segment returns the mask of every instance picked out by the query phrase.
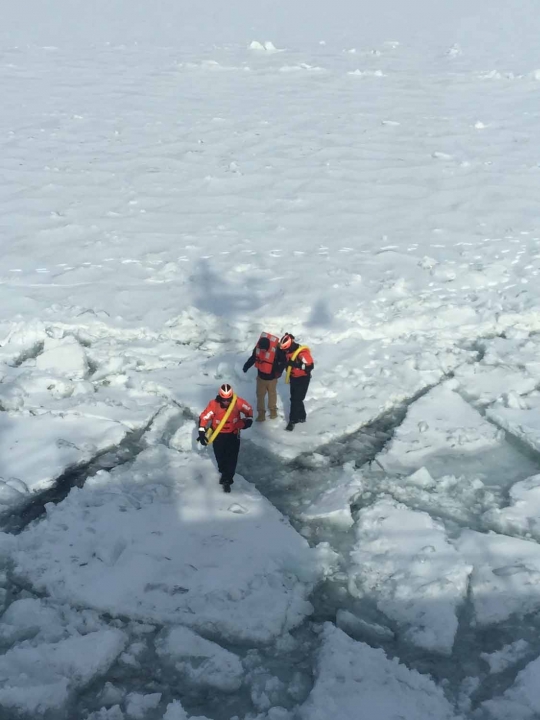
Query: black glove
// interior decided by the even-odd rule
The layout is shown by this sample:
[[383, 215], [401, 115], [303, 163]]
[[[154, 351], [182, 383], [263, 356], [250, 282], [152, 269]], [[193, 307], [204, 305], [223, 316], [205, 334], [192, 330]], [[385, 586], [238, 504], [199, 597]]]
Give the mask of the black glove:
[[245, 363], [243, 367], [243, 372], [246, 373], [249, 369], [249, 367], [247, 363]]
[[199, 429], [199, 431], [197, 441], [198, 442], [204, 447], [208, 444], [208, 440], [204, 429]]
[[251, 418], [247, 418], [243, 420], [243, 429], [247, 429], [251, 427], [253, 423], [253, 421]]

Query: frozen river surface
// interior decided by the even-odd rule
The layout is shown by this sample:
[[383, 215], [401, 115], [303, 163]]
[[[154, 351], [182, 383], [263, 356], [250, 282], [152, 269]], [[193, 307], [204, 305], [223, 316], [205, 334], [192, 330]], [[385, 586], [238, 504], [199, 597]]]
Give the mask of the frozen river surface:
[[[318, 2], [255, 10], [242, 0], [197, 9], [175, 2], [162, 17], [148, 2], [55, 8], [31, 1], [33, 22], [14, 6], [0, 30], [0, 234], [0, 717], [10, 720], [373, 720], [533, 720], [540, 717], [540, 229], [537, 210], [540, 185], [538, 20], [532, 5], [510, 19], [482, 1], [474, 12], [463, 4], [435, 19], [430, 3], [415, 0], [406, 19], [386, 0], [375, 7], [361, 1], [350, 19], [343, 0], [328, 14]], [[255, 378], [241, 369], [262, 330], [293, 333], [311, 348], [316, 365], [307, 400], [308, 422], [285, 434], [287, 387], [279, 384], [279, 420], [256, 425], [245, 434], [232, 495], [222, 494], [212, 455], [195, 444], [195, 419], [223, 381], [254, 402]]]

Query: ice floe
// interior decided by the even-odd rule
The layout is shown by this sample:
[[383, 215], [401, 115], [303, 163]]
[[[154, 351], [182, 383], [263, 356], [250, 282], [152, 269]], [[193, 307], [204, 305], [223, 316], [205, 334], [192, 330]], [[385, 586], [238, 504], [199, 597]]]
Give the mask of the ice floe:
[[540, 547], [537, 543], [494, 533], [485, 534], [465, 529], [456, 545], [458, 551], [464, 562], [470, 563], [473, 568], [471, 579], [471, 594], [477, 622], [482, 625], [501, 623], [513, 615], [522, 616], [537, 611], [540, 606]]
[[157, 655], [166, 663], [171, 664], [187, 684], [217, 689], [226, 692], [233, 692], [239, 689], [243, 680], [244, 672], [241, 661], [234, 653], [226, 650], [215, 643], [202, 638], [187, 627], [177, 626], [168, 631], [164, 637], [156, 644]]
[[533, 720], [538, 717], [540, 710], [540, 689], [538, 681], [538, 677], [540, 670], [540, 658], [537, 658], [519, 672], [513, 685], [500, 697], [495, 697], [484, 702], [481, 707], [485, 712], [484, 716], [489, 720]]
[[358, 597], [366, 596], [374, 601], [379, 609], [399, 625], [408, 641], [428, 650], [447, 654], [451, 652], [458, 625], [457, 612], [466, 595], [471, 566], [455, 549], [448, 539], [443, 526], [426, 513], [413, 511], [395, 501], [382, 499], [358, 513], [356, 525], [356, 544], [351, 552], [350, 591]]
[[492, 405], [486, 412], [493, 421], [536, 451], [540, 451], [540, 393], [536, 391], [524, 397], [515, 396]]
[[308, 700], [300, 709], [300, 717], [304, 720], [326, 720], [330, 717], [339, 718], [357, 718], [359, 712], [368, 717], [380, 720], [393, 720], [398, 717], [417, 720], [458, 720], [442, 690], [428, 677], [408, 668], [394, 659], [389, 659], [383, 651], [353, 640], [332, 625], [326, 623], [321, 638], [322, 643], [317, 662], [315, 684]]
[[222, 494], [213, 465], [208, 459], [194, 455], [182, 455], [160, 446], [144, 451], [132, 465], [109, 472], [102, 471], [88, 480], [82, 489], [74, 489], [62, 504], [48, 507], [46, 519], [17, 536], [18, 549], [14, 552], [15, 574], [55, 598], [122, 616], [186, 625], [205, 634], [234, 641], [267, 642], [300, 623], [313, 610], [307, 598], [322, 569], [317, 567], [317, 556], [272, 505], [238, 475], [231, 495]]
[[517, 535], [527, 538], [533, 538], [538, 541], [540, 540], [540, 475], [535, 475], [511, 486], [509, 493], [510, 503], [505, 507], [492, 509], [485, 513], [483, 520], [486, 526], [501, 533], [509, 535]]
[[431, 460], [438, 464], [444, 455], [443, 467], [449, 456], [470, 454], [495, 448], [503, 438], [502, 432], [488, 422], [455, 392], [446, 385], [432, 390], [412, 405], [408, 410], [406, 419], [397, 430], [387, 450], [379, 456], [378, 460], [385, 469], [396, 471], [419, 468], [424, 465], [431, 471]]
[[105, 674], [124, 647], [126, 638], [122, 631], [110, 628], [77, 637], [72, 637], [53, 643], [43, 643], [35, 647], [22, 645], [7, 651], [0, 659], [0, 676], [2, 683], [0, 690], [0, 706], [7, 711], [21, 712], [27, 717], [38, 717], [53, 709], [62, 709], [68, 702], [70, 692], [81, 689], [90, 683], [96, 676]]

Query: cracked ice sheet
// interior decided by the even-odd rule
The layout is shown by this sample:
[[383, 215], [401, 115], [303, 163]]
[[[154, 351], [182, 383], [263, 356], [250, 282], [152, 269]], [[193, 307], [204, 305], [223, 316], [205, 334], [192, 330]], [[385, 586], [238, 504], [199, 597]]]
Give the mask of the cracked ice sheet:
[[[443, 475], [434, 479], [425, 468], [421, 468], [408, 476], [400, 478], [398, 483], [393, 475], [387, 475], [376, 479], [378, 493], [384, 493], [416, 510], [425, 511], [432, 515], [446, 517], [465, 525], [476, 521], [481, 514], [493, 508], [496, 502], [494, 493], [478, 478], [472, 478], [468, 475], [455, 477], [451, 475]], [[369, 487], [368, 492], [373, 491]]]
[[[334, 369], [334, 375], [318, 378], [316, 370], [309, 389], [306, 404], [308, 419], [306, 424], [297, 425], [293, 433], [283, 433], [283, 422], [269, 423], [256, 428], [251, 438], [254, 443], [287, 460], [291, 460], [303, 453], [311, 452], [344, 436], [352, 434], [384, 413], [398, 406], [428, 385], [440, 381], [443, 373], [435, 356], [427, 368], [415, 368], [416, 357], [409, 359], [412, 365], [402, 361], [401, 353], [397, 353], [389, 360], [379, 359], [379, 366], [376, 372], [370, 365], [374, 359], [362, 358], [362, 354], [349, 359], [340, 357], [343, 365], [336, 365], [337, 358], [331, 359], [331, 365]], [[282, 384], [280, 392], [282, 411], [287, 418], [289, 410], [289, 389]], [[357, 363], [361, 370], [355, 371]]]
[[493, 508], [484, 514], [482, 520], [486, 526], [498, 532], [510, 535], [519, 535], [527, 538], [531, 537], [538, 541], [540, 540], [540, 475], [534, 475], [512, 486], [510, 490], [510, 504], [503, 508]]
[[[464, 361], [466, 354], [419, 352], [418, 347], [396, 345], [388, 355], [384, 356], [384, 348], [377, 343], [363, 344], [344, 342], [329, 348], [320, 347], [315, 361], [316, 365], [306, 400], [307, 423], [297, 425], [292, 433], [283, 433], [283, 421], [267, 422], [262, 426], [257, 426], [250, 438], [254, 443], [287, 460], [291, 460], [303, 453], [311, 452], [344, 436], [352, 434], [386, 412], [395, 408], [429, 385], [439, 382], [448, 368]], [[283, 415], [288, 418], [289, 406], [289, 389], [280, 379], [278, 387]], [[332, 368], [332, 374], [322, 369], [317, 372], [318, 362], [322, 368]]]
[[506, 366], [486, 366], [481, 363], [472, 365], [463, 366], [456, 371], [455, 377], [463, 394], [481, 406], [486, 406], [494, 402], [504, 395], [513, 395], [520, 396], [532, 392], [538, 384], [538, 379], [530, 375], [524, 370], [510, 368]]
[[377, 459], [386, 470], [391, 472], [408, 471], [425, 466], [434, 477], [447, 471], [449, 458], [451, 456], [454, 470], [456, 463], [465, 456], [484, 451], [493, 451], [497, 446], [502, 444], [504, 434], [487, 421], [455, 392], [451, 388], [451, 382], [440, 387], [436, 387], [408, 408], [406, 419], [396, 430], [394, 437], [388, 447]]
[[299, 513], [299, 518], [306, 522], [323, 522], [333, 525], [338, 528], [350, 528], [354, 523], [351, 511], [351, 501], [362, 489], [361, 473], [355, 472], [353, 463], [347, 463], [337, 476], [331, 475], [331, 486], [323, 489], [311, 503]]
[[540, 544], [504, 535], [478, 533], [471, 530], [465, 530], [456, 545], [457, 549], [464, 561], [470, 563], [473, 568], [471, 576], [471, 593], [477, 621], [482, 626], [501, 622], [516, 614], [520, 617], [540, 609]]
[[33, 415], [47, 412], [55, 414], [70, 413], [105, 419], [122, 423], [133, 429], [144, 426], [163, 403], [165, 402], [154, 393], [148, 393], [137, 388], [135, 382], [130, 383], [127, 377], [120, 385], [96, 385], [86, 380], [73, 380], [50, 373], [40, 371], [34, 367], [8, 368], [0, 388], [0, 403], [4, 409], [15, 412], [31, 411]]
[[91, 611], [77, 611], [67, 606], [56, 606], [49, 601], [31, 598], [14, 601], [0, 620], [0, 647], [9, 649], [0, 658], [0, 708], [7, 712], [17, 712], [17, 717], [32, 718], [39, 717], [52, 710], [59, 712], [65, 708], [73, 693], [80, 691], [97, 677], [106, 673], [127, 644], [127, 635], [122, 630], [108, 627]]
[[[539, 358], [540, 348], [540, 338], [536, 335], [529, 335], [529, 331], [510, 329], [507, 334], [515, 333], [517, 337], [495, 338], [485, 342], [486, 352], [479, 366], [486, 369], [493, 368], [502, 368], [509, 374], [511, 382], [514, 374], [521, 373], [523, 378], [535, 378], [537, 383], [540, 379], [540, 362]], [[509, 386], [507, 381], [503, 387], [508, 390]], [[517, 388], [510, 388], [517, 391]]]
[[540, 393], [536, 391], [525, 397], [510, 396], [503, 402], [494, 403], [485, 413], [498, 425], [505, 429], [512, 435], [520, 439], [536, 451], [540, 451]]
[[381, 720], [393, 720], [397, 717], [418, 720], [457, 720], [442, 690], [428, 677], [408, 668], [396, 660], [389, 659], [381, 649], [374, 649], [363, 643], [353, 640], [328, 622], [322, 631], [322, 643], [317, 662], [315, 685], [307, 701], [300, 709], [300, 717], [304, 720], [327, 720], [332, 717], [341, 720], [363, 717]]
[[[439, 382], [444, 374], [469, 358], [470, 353], [462, 351], [451, 352], [445, 349], [436, 352], [418, 349], [418, 345], [394, 345], [389, 356], [383, 357], [380, 342], [364, 343], [348, 338], [336, 345], [313, 345], [316, 365], [305, 402], [308, 418], [307, 423], [297, 425], [293, 433], [284, 432], [284, 426], [288, 417], [290, 404], [290, 391], [283, 378], [278, 381], [278, 405], [279, 419], [255, 425], [243, 435], [255, 444], [286, 460], [291, 460], [304, 453], [309, 453], [345, 435], [351, 434], [389, 410], [393, 409], [429, 385]], [[252, 351], [253, 344], [243, 355], [214, 348], [216, 354], [202, 362], [197, 357], [179, 366], [159, 370], [149, 376], [142, 389], [156, 392], [186, 406], [197, 417], [224, 381], [230, 382], [238, 393], [256, 408], [255, 385], [255, 369], [247, 375], [242, 372], [242, 365]]]
[[456, 610], [465, 597], [471, 567], [458, 553], [448, 540], [444, 528], [426, 513], [413, 511], [387, 498], [359, 511], [356, 527], [356, 542], [351, 554], [352, 565], [349, 570], [350, 579], [358, 594], [372, 597], [380, 610], [402, 627], [409, 642], [432, 651], [450, 655], [458, 625]]
[[487, 714], [488, 720], [536, 720], [540, 715], [540, 685], [538, 681], [540, 673], [540, 658], [537, 658], [520, 671], [514, 683], [502, 696], [493, 698], [482, 703], [481, 707]]
[[490, 670], [490, 674], [500, 673], [523, 659], [530, 651], [530, 643], [522, 639], [520, 639], [502, 647], [500, 650], [489, 653], [481, 653], [481, 657], [489, 666]]
[[194, 454], [184, 455], [159, 446], [141, 453], [133, 465], [90, 477], [82, 489], [74, 489], [60, 505], [49, 506], [46, 518], [17, 537], [13, 557], [16, 575], [57, 599], [128, 617], [187, 625], [195, 630], [232, 641], [267, 642], [300, 623], [313, 610], [307, 598], [317, 578], [316, 555], [276, 509], [259, 494], [254, 487], [237, 475], [231, 495], [225, 495], [218, 484], [216, 471], [208, 458]]
[[118, 445], [130, 430], [127, 426], [110, 420], [69, 414], [58, 416], [46, 413], [36, 416], [16, 415], [0, 413], [0, 434], [2, 451], [0, 455], [0, 507], [13, 505], [26, 499], [29, 493], [41, 491], [53, 485], [55, 481], [66, 469], [88, 461], [98, 453]]
[[186, 627], [176, 626], [162, 635], [156, 642], [156, 651], [159, 658], [166, 664], [172, 665], [185, 683], [225, 692], [233, 692], [239, 689], [243, 682], [244, 671], [240, 658], [236, 655], [217, 644], [201, 637]]
[[[36, 359], [29, 359], [17, 367], [4, 366], [2, 370], [2, 381], [0, 385], [0, 404], [4, 409], [14, 411], [32, 411], [33, 415], [48, 412], [58, 414], [69, 412], [123, 423], [132, 429], [144, 426], [162, 403], [154, 394], [146, 393], [138, 388], [140, 378], [131, 378], [119, 371], [109, 376], [96, 372], [88, 379], [90, 373], [86, 350], [71, 334], [60, 339], [46, 338], [43, 344], [43, 349]], [[114, 345], [111, 351], [119, 354], [120, 368], [123, 362], [121, 349]], [[97, 385], [95, 381], [101, 381], [102, 385]], [[109, 366], [100, 369], [111, 370]]]
[[486, 348], [484, 356], [480, 362], [460, 366], [455, 373], [455, 378], [462, 393], [480, 406], [487, 406], [503, 397], [518, 398], [533, 391], [536, 387], [540, 378], [539, 343], [535, 336], [524, 340], [496, 338], [480, 342]]

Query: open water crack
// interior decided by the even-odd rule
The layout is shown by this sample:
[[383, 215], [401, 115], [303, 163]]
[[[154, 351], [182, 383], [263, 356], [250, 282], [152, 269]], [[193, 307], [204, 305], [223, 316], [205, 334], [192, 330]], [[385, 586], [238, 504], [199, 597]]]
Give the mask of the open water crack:
[[[468, 674], [480, 676], [480, 687], [472, 696], [472, 706], [476, 708], [483, 699], [502, 692], [510, 685], [523, 663], [517, 665], [495, 679], [482, 675], [481, 653], [493, 646], [493, 638], [478, 631], [471, 622], [473, 611], [471, 599], [467, 596], [459, 613], [459, 628], [451, 657], [442, 657], [404, 643], [397, 627], [377, 609], [375, 602], [354, 597], [348, 592], [346, 572], [349, 551], [354, 541], [352, 532], [339, 532], [321, 522], [318, 531], [310, 540], [311, 544], [325, 540], [340, 551], [340, 566], [334, 576], [319, 584], [310, 598], [315, 612], [291, 634], [302, 640], [303, 656], [295, 658], [292, 663], [273, 647], [262, 651], [262, 664], [273, 668], [274, 674], [287, 673], [294, 665], [301, 667], [305, 680], [302, 701], [307, 695], [313, 683], [316, 655], [319, 644], [317, 628], [322, 622], [329, 621], [341, 627], [355, 639], [383, 649], [387, 654], [422, 672], [431, 674], [437, 681], [442, 682], [449, 698], [457, 705], [462, 684]], [[300, 533], [305, 534], [305, 523], [299, 516], [299, 501], [310, 488], [309, 480], [315, 470], [309, 466], [309, 455], [301, 456], [290, 464], [245, 440], [238, 469], [291, 523]], [[426, 394], [452, 377], [454, 373], [447, 373], [437, 382], [423, 388], [354, 433], [317, 449], [317, 453], [327, 458], [328, 463], [320, 472], [338, 473], [346, 462], [353, 462], [357, 469], [369, 468], [392, 439], [396, 430], [404, 421], [411, 406]], [[90, 461], [68, 470], [59, 478], [54, 488], [40, 495], [23, 508], [7, 530], [16, 533], [41, 516], [48, 502], [61, 502], [73, 487], [82, 486], [87, 479], [103, 468], [108, 470], [133, 461], [145, 447], [141, 438], [154, 421], [153, 417], [146, 427], [131, 433], [117, 446], [98, 454]], [[228, 717], [234, 708], [238, 709], [250, 700], [244, 692], [238, 703], [210, 703], [208, 698], [196, 694], [186, 700], [186, 707], [191, 711], [208, 712], [213, 709], [212, 717]], [[114, 670], [107, 678], [99, 681], [78, 699], [78, 708], [87, 707], [90, 698], [107, 679], [113, 678], [135, 689], [140, 689], [140, 671]], [[340, 610], [349, 611], [366, 622], [364, 633], [357, 634], [337, 619]], [[165, 675], [157, 675], [146, 688], [167, 693], [167, 688], [173, 681]], [[510, 642], [523, 634], [523, 623], [507, 623], [502, 629]], [[379, 637], [368, 629], [378, 627], [389, 630], [385, 637]], [[352, 501], [351, 509], [354, 514], [358, 509]], [[433, 517], [433, 509], [426, 508]]]
[[119, 444], [108, 447], [99, 452], [90, 460], [68, 468], [59, 476], [55, 480], [52, 486], [46, 490], [33, 495], [15, 509], [0, 515], [0, 527], [3, 532], [17, 534], [21, 532], [32, 522], [42, 517], [46, 511], [46, 505], [50, 503], [57, 504], [63, 501], [74, 487], [83, 487], [88, 478], [103, 470], [108, 471], [134, 461], [137, 457], [146, 447], [142, 438], [152, 425], [159, 409], [144, 426], [129, 432]]
[[[430, 674], [443, 688], [450, 701], [468, 718], [485, 699], [502, 694], [514, 681], [517, 674], [529, 661], [538, 655], [536, 644], [525, 658], [513, 664], [502, 673], [489, 675], [483, 655], [538, 631], [539, 622], [534, 614], [527, 618], [513, 617], [495, 627], [480, 628], [476, 625], [470, 587], [458, 610], [458, 627], [452, 653], [448, 656], [427, 652], [403, 640], [403, 632], [370, 601], [351, 597], [345, 579], [348, 560], [347, 555], [353, 541], [352, 531], [339, 532], [321, 522], [315, 534], [306, 536], [312, 545], [325, 540], [340, 554], [339, 566], [335, 575], [318, 586], [311, 597], [315, 613], [304, 622], [304, 630], [324, 621], [334, 622], [355, 639], [384, 650], [386, 654], [421, 672]], [[371, 466], [392, 440], [398, 427], [403, 423], [411, 406], [431, 391], [453, 377], [454, 373], [450, 372], [377, 418], [354, 433], [319, 448], [315, 452], [327, 458], [328, 462], [322, 469], [310, 466], [310, 454], [302, 455], [290, 464], [280, 461], [260, 448], [248, 448], [242, 461], [241, 471], [289, 520], [298, 531], [305, 535], [305, 524], [301, 518], [302, 499], [310, 489], [310, 480], [316, 472], [330, 473], [340, 470], [345, 463], [352, 462], [355, 468], [372, 473], [378, 469]], [[486, 532], [481, 522], [482, 508], [459, 520], [443, 510], [416, 503], [411, 509], [422, 511], [443, 522], [451, 537], [465, 528]], [[508, 447], [524, 460], [522, 475], [526, 476], [531, 462], [540, 467], [540, 454], [532, 450], [521, 440], [505, 430], [504, 437]], [[341, 609], [367, 621], [364, 631], [359, 634], [337, 621]], [[475, 363], [481, 362], [487, 350], [483, 341], [490, 338], [481, 338], [469, 348], [476, 351]], [[388, 488], [374, 486], [372, 495], [367, 504], [388, 493]], [[362, 503], [352, 499], [350, 509], [354, 518]], [[389, 631], [378, 638], [376, 630], [379, 626]], [[503, 487], [499, 501], [503, 506], [506, 491]], [[467, 691], [467, 684], [472, 678], [476, 682]], [[481, 413], [491, 424], [496, 425], [485, 413]], [[382, 475], [388, 475], [381, 466]], [[452, 474], [451, 464], [447, 473]]]

